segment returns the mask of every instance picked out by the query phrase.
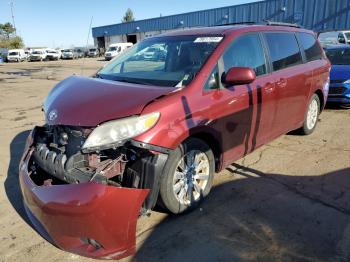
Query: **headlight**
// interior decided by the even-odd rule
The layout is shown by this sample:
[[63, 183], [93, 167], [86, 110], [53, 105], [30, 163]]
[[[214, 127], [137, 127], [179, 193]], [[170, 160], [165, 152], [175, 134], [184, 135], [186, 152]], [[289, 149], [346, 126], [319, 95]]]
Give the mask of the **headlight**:
[[343, 83], [348, 84], [350, 83], [350, 79], [347, 80]]
[[153, 127], [156, 123], [160, 116], [159, 112], [153, 113], [141, 116], [129, 117], [124, 119], [107, 122], [95, 128], [90, 135], [89, 135], [82, 148], [84, 149], [101, 148], [101, 147], [106, 148], [124, 140], [134, 137], [148, 130]]

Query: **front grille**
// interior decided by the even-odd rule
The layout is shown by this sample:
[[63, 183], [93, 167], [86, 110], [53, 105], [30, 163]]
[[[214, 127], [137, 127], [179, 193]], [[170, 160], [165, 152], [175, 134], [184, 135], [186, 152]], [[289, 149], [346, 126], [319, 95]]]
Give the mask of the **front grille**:
[[330, 87], [329, 92], [329, 94], [333, 95], [331, 94], [338, 95], [343, 94], [346, 90], [346, 88], [342, 86], [338, 87]]
[[342, 80], [336, 79], [338, 80], [330, 80], [331, 85], [332, 84], [336, 84], [343, 83], [347, 80]]

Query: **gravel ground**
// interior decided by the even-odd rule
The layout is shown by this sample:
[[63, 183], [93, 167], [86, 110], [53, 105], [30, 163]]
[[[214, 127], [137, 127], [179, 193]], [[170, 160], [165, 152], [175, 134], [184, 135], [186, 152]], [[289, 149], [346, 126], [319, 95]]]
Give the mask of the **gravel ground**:
[[[179, 216], [170, 216], [163, 213], [153, 212], [151, 217], [139, 219], [137, 233], [137, 254], [123, 261], [302, 261], [350, 261], [350, 110], [333, 108], [324, 110], [314, 134], [304, 137], [292, 135], [286, 135], [261, 148], [217, 174], [212, 192], [200, 208], [188, 214]], [[18, 164], [27, 134], [33, 125], [43, 124], [42, 102], [49, 90], [60, 80], [72, 74], [90, 75], [105, 63], [96, 59], [81, 60], [4, 64], [0, 66], [0, 182], [4, 185], [0, 189], [0, 261], [93, 261], [88, 259], [62, 251], [48, 243], [33, 230], [24, 213], [18, 182]]]

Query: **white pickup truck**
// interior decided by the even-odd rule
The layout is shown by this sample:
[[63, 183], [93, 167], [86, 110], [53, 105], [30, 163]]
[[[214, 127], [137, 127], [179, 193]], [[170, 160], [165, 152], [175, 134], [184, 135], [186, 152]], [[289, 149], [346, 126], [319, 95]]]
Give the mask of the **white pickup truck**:
[[33, 50], [28, 60], [29, 61], [42, 61], [47, 59], [47, 55], [46, 50], [42, 49], [36, 49], [34, 50]]
[[46, 49], [47, 56], [45, 57], [49, 60], [59, 60], [61, 56], [61, 52], [59, 50], [51, 49]]

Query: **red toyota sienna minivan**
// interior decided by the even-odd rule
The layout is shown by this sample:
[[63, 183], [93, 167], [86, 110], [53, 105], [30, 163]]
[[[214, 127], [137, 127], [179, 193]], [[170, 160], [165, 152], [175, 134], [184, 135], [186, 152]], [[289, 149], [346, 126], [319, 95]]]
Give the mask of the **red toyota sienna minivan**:
[[146, 214], [158, 203], [175, 215], [191, 209], [209, 194], [215, 173], [263, 145], [288, 132], [297, 129], [303, 134], [313, 133], [328, 94], [330, 65], [313, 32], [292, 26], [271, 25], [239, 25], [185, 30], [165, 34], [144, 40], [114, 59], [90, 78], [77, 76], [70, 77], [57, 84], [47, 96], [43, 108], [46, 118], [46, 125], [35, 127], [29, 136], [20, 166], [20, 183], [28, 216], [41, 234], [60, 248], [85, 256], [104, 258], [122, 258], [135, 252], [135, 229], [139, 215]]

